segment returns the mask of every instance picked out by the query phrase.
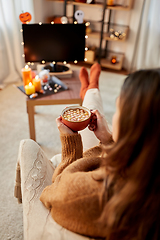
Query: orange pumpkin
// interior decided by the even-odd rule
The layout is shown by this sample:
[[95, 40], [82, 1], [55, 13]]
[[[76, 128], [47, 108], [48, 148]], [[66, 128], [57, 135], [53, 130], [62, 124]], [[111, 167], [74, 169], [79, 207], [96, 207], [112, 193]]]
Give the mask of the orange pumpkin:
[[26, 13], [21, 13], [19, 16], [20, 21], [24, 24], [29, 23], [31, 21], [32, 17], [30, 13], [28, 12], [24, 12]]

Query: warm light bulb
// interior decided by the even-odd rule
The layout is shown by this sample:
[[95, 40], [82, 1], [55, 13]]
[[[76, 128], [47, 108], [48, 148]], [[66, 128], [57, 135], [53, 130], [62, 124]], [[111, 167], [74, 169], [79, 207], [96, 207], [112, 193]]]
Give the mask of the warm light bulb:
[[89, 26], [90, 24], [90, 22], [86, 22], [86, 24], [84, 25]]
[[42, 25], [42, 22], [39, 22], [39, 25]]
[[88, 49], [88, 47], [85, 47], [85, 51], [89, 50]]
[[34, 65], [33, 61], [31, 64], [32, 65]]
[[86, 34], [85, 36], [86, 40], [88, 37]]
[[30, 65], [32, 63], [29, 62], [26, 64]]
[[87, 58], [85, 58], [84, 61], [87, 61]]
[[46, 63], [44, 62], [46, 61], [42, 60], [42, 64]]
[[65, 62], [64, 60], [63, 64], [67, 64], [66, 60]]
[[54, 24], [54, 21], [52, 21], [51, 24]]
[[54, 64], [55, 64], [55, 61], [51, 62]]
[[22, 54], [22, 57], [25, 57], [25, 54]]
[[20, 29], [20, 32], [23, 32], [23, 29]]
[[77, 24], [79, 22], [75, 21], [74, 20], [74, 24]]
[[75, 65], [78, 61], [76, 60], [74, 61]]
[[21, 42], [21, 45], [24, 45], [24, 42]]

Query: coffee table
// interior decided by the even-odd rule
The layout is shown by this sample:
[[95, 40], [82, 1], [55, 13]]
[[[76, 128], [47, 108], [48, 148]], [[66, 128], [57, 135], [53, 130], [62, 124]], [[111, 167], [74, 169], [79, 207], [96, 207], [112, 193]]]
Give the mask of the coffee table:
[[38, 105], [48, 105], [67, 104], [77, 104], [82, 105], [82, 100], [79, 95], [81, 86], [79, 78], [79, 70], [74, 70], [71, 78], [58, 78], [68, 86], [68, 90], [63, 91], [55, 94], [44, 97], [43, 97], [36, 99], [31, 99], [27, 98], [26, 101], [28, 117], [29, 124], [30, 138], [36, 141], [35, 123], [34, 119], [34, 115], [35, 111], [34, 112], [34, 107]]

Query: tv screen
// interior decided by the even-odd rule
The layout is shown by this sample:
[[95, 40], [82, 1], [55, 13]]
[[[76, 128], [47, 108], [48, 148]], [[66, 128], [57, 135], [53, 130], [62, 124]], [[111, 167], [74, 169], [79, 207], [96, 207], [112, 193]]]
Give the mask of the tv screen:
[[57, 62], [64, 62], [62, 61], [71, 62], [76, 60], [79, 61], [84, 61], [85, 45], [85, 31], [86, 27], [85, 24], [41, 24], [43, 25], [35, 24], [22, 24], [23, 33], [24, 49], [25, 58], [25, 62], [43, 62], [41, 61], [50, 62], [54, 61]]

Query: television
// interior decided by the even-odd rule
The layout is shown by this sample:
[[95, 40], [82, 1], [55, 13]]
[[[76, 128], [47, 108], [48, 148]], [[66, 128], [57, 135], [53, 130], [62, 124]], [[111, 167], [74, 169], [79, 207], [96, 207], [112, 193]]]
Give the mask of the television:
[[22, 24], [23, 34], [24, 50], [25, 58], [25, 62], [32, 62], [43, 63], [43, 61], [48, 62], [73, 62], [76, 60], [79, 61], [84, 61], [85, 47], [85, 36], [86, 28], [85, 24], [53, 24], [46, 23], [42, 24]]

